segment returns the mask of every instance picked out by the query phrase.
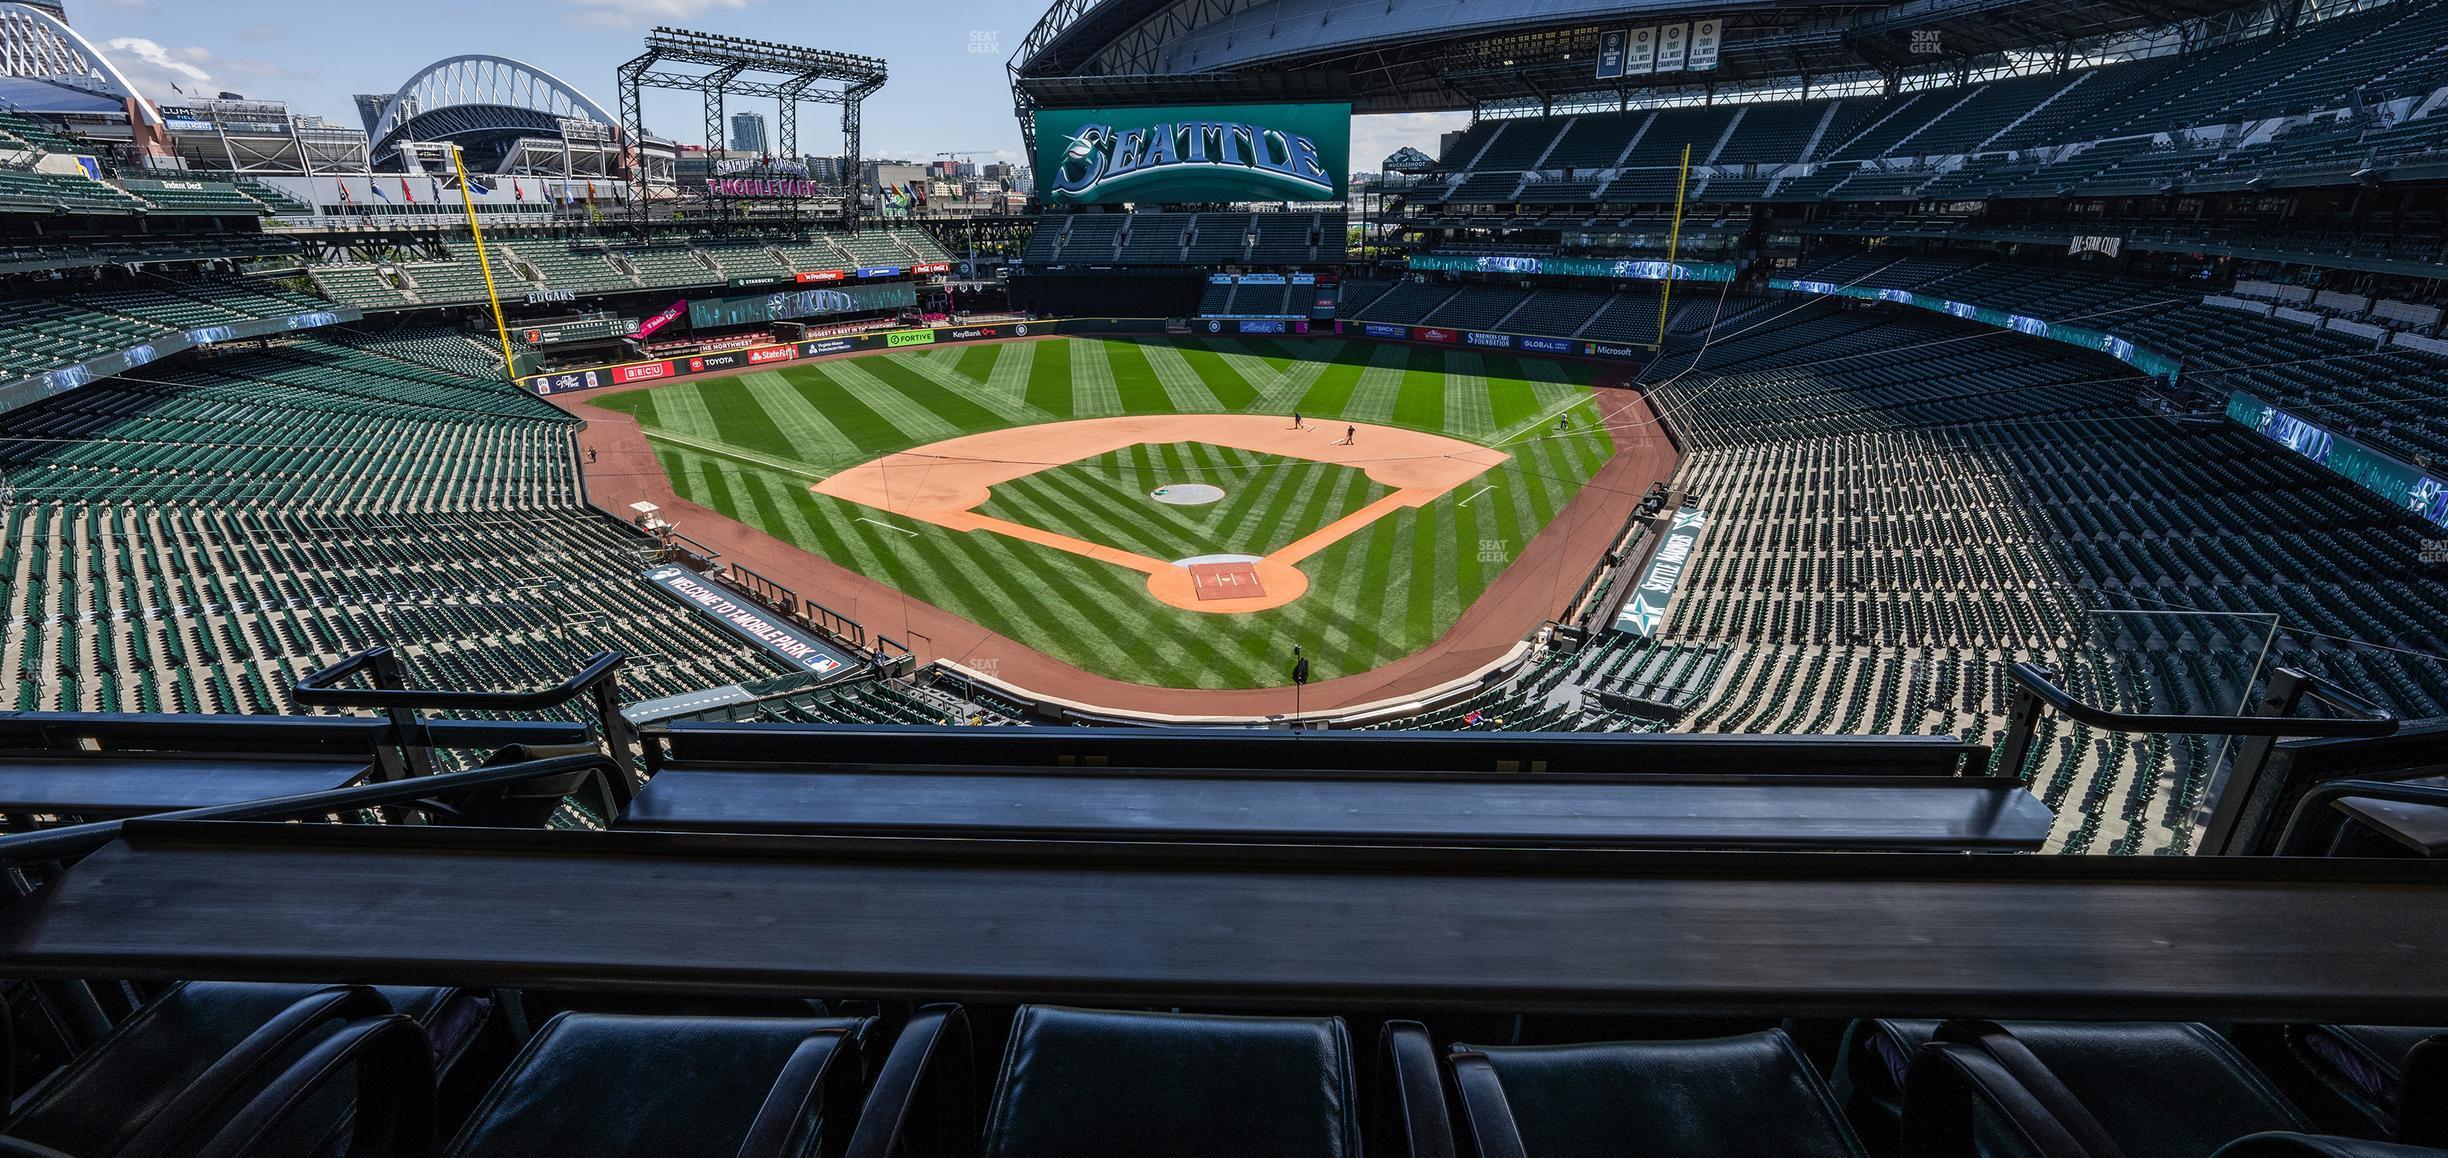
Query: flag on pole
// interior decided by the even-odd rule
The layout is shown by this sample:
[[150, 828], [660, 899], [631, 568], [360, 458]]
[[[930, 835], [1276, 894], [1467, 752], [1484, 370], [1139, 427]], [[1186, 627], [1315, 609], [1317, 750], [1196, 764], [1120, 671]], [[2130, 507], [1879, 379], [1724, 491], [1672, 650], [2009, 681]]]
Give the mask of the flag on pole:
[[514, 177], [514, 200], [523, 203], [524, 199], [524, 192], [523, 183], [518, 178]]
[[404, 175], [400, 180], [403, 196], [407, 203], [414, 204], [415, 200], [412, 189]]
[[391, 200], [378, 181], [370, 180], [369, 185], [370, 192], [378, 199], [387, 203]]
[[353, 200], [345, 178], [337, 178], [336, 183], [339, 203], [344, 207], [353, 206]]

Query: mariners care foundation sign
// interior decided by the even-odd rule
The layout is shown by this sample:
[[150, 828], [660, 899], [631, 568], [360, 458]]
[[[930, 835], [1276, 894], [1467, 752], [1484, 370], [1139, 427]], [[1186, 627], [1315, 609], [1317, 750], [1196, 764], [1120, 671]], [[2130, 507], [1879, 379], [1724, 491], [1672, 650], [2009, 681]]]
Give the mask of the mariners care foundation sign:
[[1349, 163], [1349, 104], [1281, 104], [1037, 111], [1035, 164], [1041, 201], [1051, 206], [1113, 203], [1331, 201], [1345, 197]]

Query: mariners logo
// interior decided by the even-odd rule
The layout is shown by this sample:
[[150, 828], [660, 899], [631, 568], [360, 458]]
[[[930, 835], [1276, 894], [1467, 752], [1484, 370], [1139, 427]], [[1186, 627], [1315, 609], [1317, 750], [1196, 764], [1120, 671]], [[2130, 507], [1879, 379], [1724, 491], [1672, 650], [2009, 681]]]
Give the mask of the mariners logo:
[[1322, 162], [1318, 143], [1309, 136], [1261, 124], [1212, 121], [1182, 121], [1120, 127], [1092, 122], [1062, 135], [1066, 143], [1049, 188], [1055, 201], [1200, 199], [1194, 195], [1220, 177], [1247, 186], [1246, 200], [1331, 200], [1337, 182]]

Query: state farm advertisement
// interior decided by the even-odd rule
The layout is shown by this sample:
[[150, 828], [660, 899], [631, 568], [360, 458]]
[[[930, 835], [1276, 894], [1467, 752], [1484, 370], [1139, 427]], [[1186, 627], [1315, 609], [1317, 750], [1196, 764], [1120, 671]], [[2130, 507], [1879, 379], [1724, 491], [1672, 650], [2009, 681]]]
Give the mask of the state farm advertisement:
[[757, 365], [792, 360], [798, 355], [794, 346], [776, 346], [755, 349], [748, 352], [747, 360], [750, 365]]

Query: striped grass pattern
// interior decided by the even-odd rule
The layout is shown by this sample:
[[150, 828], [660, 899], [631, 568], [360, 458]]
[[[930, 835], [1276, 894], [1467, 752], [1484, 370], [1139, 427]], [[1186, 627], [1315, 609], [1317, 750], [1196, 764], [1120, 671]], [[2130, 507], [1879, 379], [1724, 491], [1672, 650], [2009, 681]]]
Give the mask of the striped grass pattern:
[[[1158, 559], [1173, 560], [1208, 554], [1266, 555], [1390, 492], [1357, 468], [1195, 443], [1143, 444], [1018, 479], [998, 489], [981, 511], [986, 514]], [[1151, 499], [1156, 488], [1178, 483], [1205, 483], [1226, 491], [1224, 500], [1202, 507], [1169, 506]]]
[[[1077, 666], [1128, 681], [1176, 687], [1242, 688], [1285, 685], [1291, 644], [1303, 644], [1320, 679], [1367, 671], [1424, 648], [1439, 636], [1613, 454], [1579, 365], [1500, 355], [1333, 341], [1061, 339], [883, 353], [612, 396], [602, 403], [641, 420], [679, 494]], [[1313, 584], [1303, 599], [1271, 611], [1223, 615], [1168, 609], [1147, 596], [1141, 574], [989, 533], [959, 533], [810, 493], [809, 483], [850, 465], [953, 436], [1016, 425], [1116, 414], [1292, 411], [1323, 421], [1369, 421], [1433, 431], [1505, 449], [1513, 459], [1424, 508], [1399, 510], [1302, 563]], [[1166, 559], [1221, 552], [1261, 554], [1384, 493], [1349, 467], [1291, 463], [1195, 444], [1137, 448], [1042, 473], [997, 491], [988, 513]], [[1219, 482], [1228, 498], [1211, 508], [1167, 508], [1145, 500], [1162, 483], [1216, 480], [1170, 473], [1193, 469], [1247, 472], [1255, 482]]]

